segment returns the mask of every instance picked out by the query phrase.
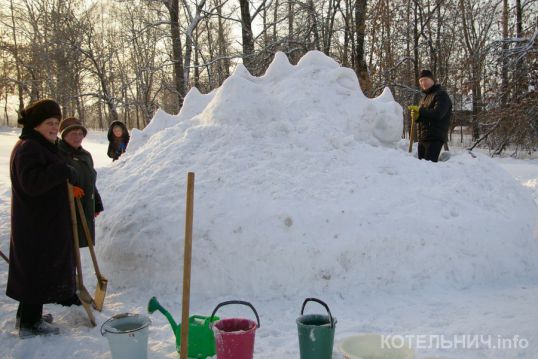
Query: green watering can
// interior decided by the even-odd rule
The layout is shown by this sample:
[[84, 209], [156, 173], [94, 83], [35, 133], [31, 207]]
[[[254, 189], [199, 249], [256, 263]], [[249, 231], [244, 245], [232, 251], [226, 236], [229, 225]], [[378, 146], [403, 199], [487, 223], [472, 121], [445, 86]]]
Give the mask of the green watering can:
[[[220, 317], [207, 317], [196, 315], [189, 317], [188, 342], [188, 357], [193, 358], [204, 359], [215, 355], [216, 351], [215, 341], [213, 331], [210, 326], [213, 322], [219, 321]], [[177, 325], [169, 312], [161, 306], [156, 297], [152, 297], [148, 303], [148, 312], [151, 314], [157, 310], [161, 312], [168, 320], [174, 333], [176, 340], [176, 349], [178, 353], [180, 352], [181, 338], [181, 323]]]

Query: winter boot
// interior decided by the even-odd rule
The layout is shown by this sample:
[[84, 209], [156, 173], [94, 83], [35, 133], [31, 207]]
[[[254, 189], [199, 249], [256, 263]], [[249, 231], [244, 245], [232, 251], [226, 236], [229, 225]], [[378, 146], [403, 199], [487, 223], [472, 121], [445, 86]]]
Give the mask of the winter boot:
[[60, 328], [55, 325], [48, 323], [42, 319], [30, 327], [20, 327], [19, 332], [19, 338], [24, 339], [40, 335], [46, 336], [47, 335], [56, 335], [60, 334]]
[[[53, 318], [52, 314], [48, 313], [43, 315], [42, 316], [42, 320], [50, 324], [51, 323], [53, 322]], [[20, 318], [18, 315], [16, 318], [16, 329], [20, 329]]]

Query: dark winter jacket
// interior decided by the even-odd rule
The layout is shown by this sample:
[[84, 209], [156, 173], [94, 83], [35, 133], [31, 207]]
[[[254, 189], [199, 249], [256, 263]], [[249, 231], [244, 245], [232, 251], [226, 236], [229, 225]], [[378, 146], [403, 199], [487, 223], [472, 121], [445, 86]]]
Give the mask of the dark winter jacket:
[[13, 299], [29, 303], [41, 304], [57, 302], [72, 297], [75, 293], [75, 267], [73, 247], [73, 239], [66, 183], [70, 175], [69, 167], [59, 155], [56, 145], [51, 143], [33, 129], [24, 128], [22, 135], [12, 151], [10, 162], [10, 174], [12, 185], [12, 202], [10, 256], [9, 270], [6, 294]]
[[[107, 150], [107, 155], [115, 161], [124, 153], [129, 142], [130, 137], [126, 125], [120, 121], [114, 121], [110, 126], [108, 132], [107, 137], [109, 141], [108, 152]], [[116, 126], [121, 126], [123, 133], [121, 138], [114, 137], [113, 128]]]
[[[70, 165], [76, 170], [78, 182], [73, 184], [82, 188], [85, 194], [81, 199], [82, 204], [85, 215], [86, 221], [88, 225], [93, 243], [95, 245], [95, 224], [94, 220], [96, 212], [101, 212], [104, 208], [97, 188], [95, 187], [97, 174], [94, 168], [93, 160], [91, 154], [82, 147], [75, 149], [61, 139], [58, 144], [60, 154], [66, 161]], [[78, 223], [78, 232], [80, 247], [87, 247], [88, 245], [86, 236], [79, 218]]]
[[435, 84], [427, 90], [424, 91], [425, 96], [421, 101], [419, 108], [419, 115], [417, 119], [418, 127], [418, 139], [420, 142], [435, 141], [439, 141], [446, 142], [452, 111], [452, 103], [448, 94], [439, 84]]

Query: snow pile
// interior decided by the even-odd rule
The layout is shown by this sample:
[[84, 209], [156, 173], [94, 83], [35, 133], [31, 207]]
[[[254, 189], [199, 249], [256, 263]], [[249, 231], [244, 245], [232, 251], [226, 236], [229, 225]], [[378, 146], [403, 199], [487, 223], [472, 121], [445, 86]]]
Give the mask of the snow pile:
[[192, 88], [186, 96], [184, 100], [184, 104], [179, 115], [171, 115], [160, 109], [158, 109], [150, 123], [141, 131], [136, 128], [132, 130], [128, 151], [132, 153], [144, 145], [147, 140], [154, 134], [163, 129], [174, 125], [180, 122], [188, 120], [203, 111], [203, 110], [212, 99], [215, 91], [205, 95], [200, 93], [197, 88]]
[[319, 52], [310, 52], [295, 66], [290, 65], [284, 55], [278, 53], [264, 77], [252, 77], [242, 66], [217, 90], [205, 96], [194, 90], [188, 94], [182, 111], [177, 117], [159, 113], [146, 130], [135, 135], [127, 153], [111, 167], [100, 171], [98, 185], [107, 208], [98, 219], [97, 248], [110, 282], [116, 287], [152, 288], [153, 294], [179, 292], [182, 264], [186, 172], [196, 172], [192, 285], [194, 295], [277, 297], [327, 292], [344, 295], [373, 290], [409, 290], [435, 286], [462, 288], [474, 285], [523, 281], [538, 275], [538, 248], [532, 232], [538, 210], [527, 192], [487, 157], [461, 154], [442, 164], [420, 161], [408, 154], [399, 139], [402, 129], [402, 108], [393, 99], [388, 89], [377, 99], [368, 99], [361, 93], [356, 75]]

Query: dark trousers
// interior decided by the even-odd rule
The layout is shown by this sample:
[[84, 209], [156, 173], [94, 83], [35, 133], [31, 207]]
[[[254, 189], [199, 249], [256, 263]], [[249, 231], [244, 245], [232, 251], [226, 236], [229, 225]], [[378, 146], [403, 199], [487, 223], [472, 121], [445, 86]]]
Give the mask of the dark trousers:
[[439, 155], [443, 145], [443, 141], [424, 141], [418, 143], [418, 158], [428, 160], [434, 162], [438, 162]]
[[20, 302], [18, 307], [17, 314], [17, 318], [20, 318], [20, 327], [29, 328], [40, 321], [42, 317], [43, 304], [39, 304], [27, 303]]

